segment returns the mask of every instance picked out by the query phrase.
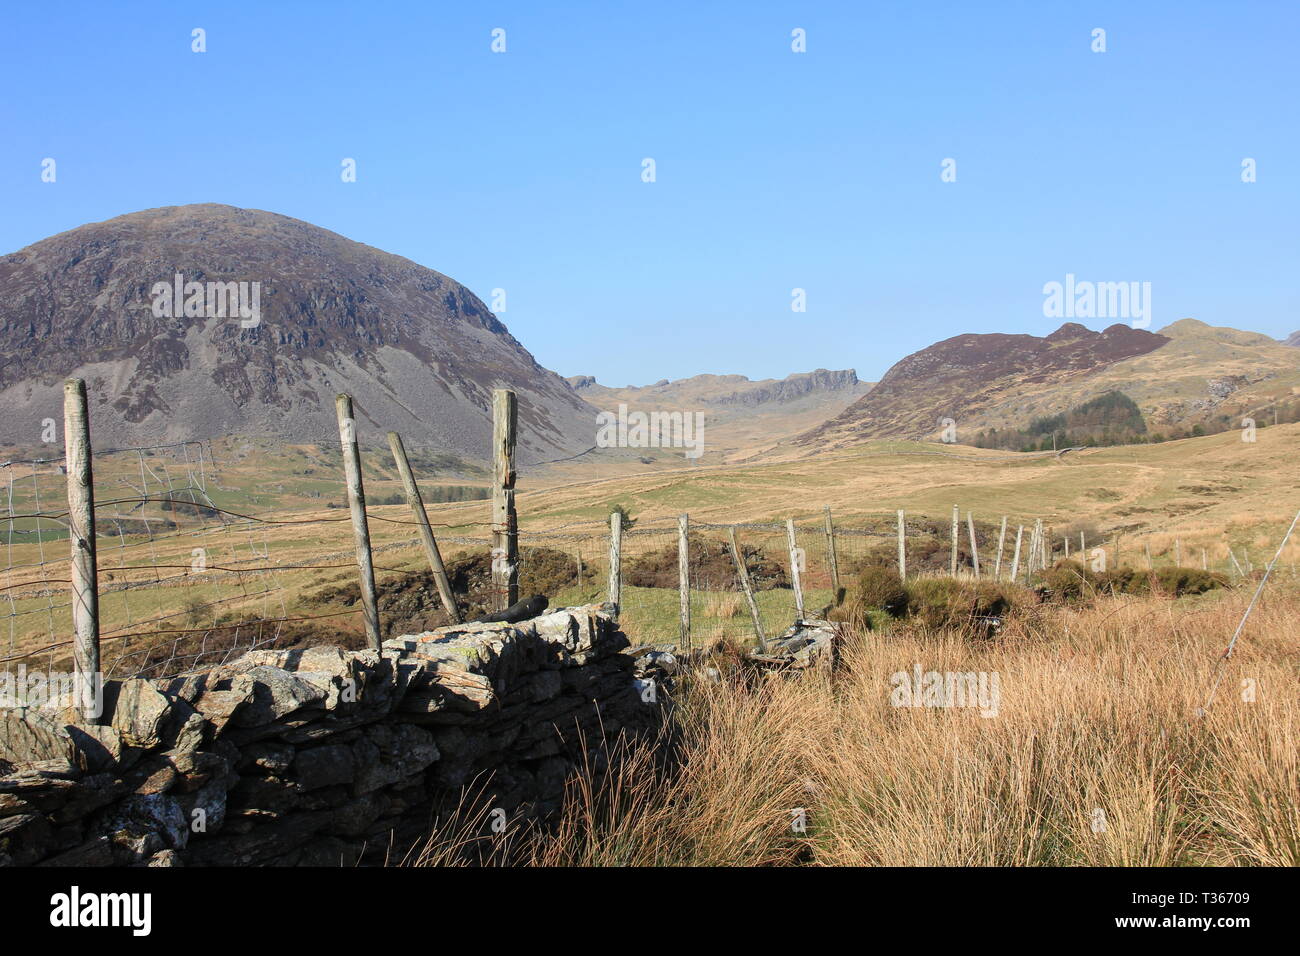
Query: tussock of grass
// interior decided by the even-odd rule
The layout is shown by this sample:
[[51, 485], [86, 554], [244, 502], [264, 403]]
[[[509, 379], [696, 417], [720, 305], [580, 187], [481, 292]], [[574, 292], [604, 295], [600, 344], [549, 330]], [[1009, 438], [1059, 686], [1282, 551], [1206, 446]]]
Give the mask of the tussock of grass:
[[[510, 862], [549, 865], [777, 864], [1018, 866], [1023, 865], [1300, 865], [1300, 703], [1295, 692], [1300, 595], [1270, 593], [1254, 614], [1208, 716], [1198, 717], [1214, 667], [1250, 595], [1222, 591], [1177, 603], [1158, 596], [1100, 596], [1091, 606], [1049, 605], [1010, 620], [999, 639], [974, 643], [951, 631], [928, 633], [916, 628], [855, 634], [846, 642], [839, 674], [689, 682], [676, 709], [677, 761], [672, 775], [657, 767], [650, 748], [630, 747], [618, 771], [602, 779], [590, 772], [577, 775], [554, 830], [535, 829], [512, 847]], [[997, 672], [1001, 694], [996, 716], [984, 717], [975, 709], [891, 706], [892, 673], [922, 671]], [[808, 832], [791, 830], [792, 810], [807, 809]]]

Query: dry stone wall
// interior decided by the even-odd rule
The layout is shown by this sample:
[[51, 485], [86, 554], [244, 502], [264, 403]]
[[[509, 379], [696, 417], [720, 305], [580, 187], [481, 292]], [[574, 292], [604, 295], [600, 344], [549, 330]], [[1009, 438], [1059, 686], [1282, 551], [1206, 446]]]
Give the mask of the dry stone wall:
[[380, 651], [344, 651], [334, 647], [256, 651], [226, 665], [171, 680], [134, 679], [105, 685], [105, 716], [93, 727], [41, 710], [0, 710], [0, 865], [350, 865], [401, 852], [427, 832], [433, 815], [454, 805], [466, 787], [483, 783], [488, 806], [542, 813], [558, 805], [566, 778], [584, 748], [599, 762], [603, 742], [621, 731], [650, 729], [659, 718], [657, 695], [643, 692], [653, 676], [629, 654], [611, 605], [557, 610], [524, 623], [459, 625], [388, 640]]

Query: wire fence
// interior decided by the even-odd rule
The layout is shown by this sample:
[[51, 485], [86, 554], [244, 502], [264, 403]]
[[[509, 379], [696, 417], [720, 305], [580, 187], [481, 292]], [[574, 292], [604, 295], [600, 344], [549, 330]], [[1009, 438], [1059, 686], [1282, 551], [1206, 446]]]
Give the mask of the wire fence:
[[[247, 467], [235, 442], [221, 463], [210, 440], [95, 451], [94, 537], [98, 554], [99, 630], [104, 677], [169, 677], [216, 665], [255, 649], [293, 644], [360, 642], [363, 611], [340, 443], [324, 439], [299, 443], [285, 468]], [[899, 515], [883, 511], [835, 522], [832, 537], [825, 522], [805, 520], [794, 528], [794, 552], [785, 522], [688, 522], [686, 602], [682, 602], [677, 519], [634, 520], [621, 535], [620, 622], [633, 642], [751, 643], [756, 630], [729, 537], [734, 532], [763, 633], [776, 636], [797, 617], [796, 582], [806, 617], [822, 616], [843, 588], [868, 564], [899, 563]], [[0, 664], [55, 669], [68, 666], [73, 649], [66, 464], [62, 455], [0, 461], [6, 559], [0, 590]], [[367, 452], [363, 469], [370, 497], [365, 508], [379, 588], [379, 614], [384, 636], [429, 629], [447, 621], [420, 551], [419, 524], [400, 492], [390, 456]], [[1031, 518], [971, 515], [959, 513], [953, 549], [953, 517], [906, 514], [901, 527], [906, 576], [958, 573], [1003, 578], [1033, 570]], [[540, 528], [527, 521], [518, 532], [518, 594], [545, 595], [553, 608], [602, 601], [610, 592], [610, 525], [603, 515]], [[421, 492], [445, 504], [435, 535], [447, 554], [460, 614], [471, 616], [499, 607], [502, 596], [492, 565], [494, 533], [487, 487], [426, 483]], [[1183, 549], [1181, 538], [1167, 533], [1101, 538], [1094, 528], [1042, 525], [1039, 568], [1065, 556], [1118, 563], [1199, 565], [1245, 578], [1255, 573], [1248, 549]], [[426, 474], [443, 460], [436, 451], [416, 449], [412, 458]]]

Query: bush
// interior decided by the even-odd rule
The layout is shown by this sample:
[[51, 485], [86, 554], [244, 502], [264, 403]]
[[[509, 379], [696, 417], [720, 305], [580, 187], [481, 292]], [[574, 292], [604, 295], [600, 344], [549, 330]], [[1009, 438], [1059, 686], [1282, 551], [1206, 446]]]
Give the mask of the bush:
[[1072, 601], [1090, 597], [1099, 590], [1109, 590], [1106, 580], [1077, 562], [1069, 560], [1061, 560], [1041, 574], [1042, 586], [1047, 589], [1053, 599]]
[[1162, 567], [1155, 570], [1154, 575], [1159, 588], [1176, 596], [1188, 594], [1199, 594], [1228, 585], [1226, 577], [1220, 574], [1195, 568], [1181, 567]]
[[1014, 608], [1014, 600], [1002, 586], [989, 582], [970, 582], [944, 577], [918, 579], [907, 584], [908, 614], [928, 629], [955, 629], [989, 633], [991, 621], [1002, 617]]
[[908, 607], [908, 592], [896, 569], [885, 565], [870, 565], [863, 569], [858, 578], [858, 592], [856, 596], [866, 608], [875, 608], [884, 611], [894, 618], [904, 616]]

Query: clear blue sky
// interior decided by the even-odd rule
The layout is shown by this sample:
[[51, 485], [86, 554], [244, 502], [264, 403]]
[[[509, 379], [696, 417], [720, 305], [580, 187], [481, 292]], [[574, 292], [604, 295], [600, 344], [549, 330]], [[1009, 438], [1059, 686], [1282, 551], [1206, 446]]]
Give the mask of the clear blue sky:
[[[1, 32], [0, 253], [81, 224], [149, 207], [207, 201], [265, 209], [304, 219], [447, 273], [487, 300], [493, 288], [507, 289], [506, 325], [548, 368], [621, 386], [712, 371], [768, 378], [819, 367], [852, 367], [872, 379], [905, 354], [956, 333], [998, 331], [1044, 334], [1061, 323], [1042, 316], [1043, 284], [1071, 272], [1085, 279], [1151, 281], [1155, 328], [1184, 316], [1285, 336], [1300, 324], [1300, 2], [740, 3], [139, 3], [7, 3]], [[1242, 158], [1258, 160], [1258, 183], [1240, 182]], [[790, 312], [791, 288], [807, 289], [808, 312]], [[358, 182], [340, 182], [342, 158], [358, 160]], [[191, 28], [206, 29], [208, 53], [191, 53]], [[57, 183], [40, 182], [42, 158], [57, 159]], [[957, 183], [940, 182], [940, 161], [957, 159]], [[1107, 30], [1107, 53], [1090, 51], [1092, 28]], [[507, 53], [492, 54], [490, 31], [506, 29]], [[790, 52], [793, 28], [807, 30], [807, 53]], [[642, 158], [657, 161], [657, 183], [641, 182]]]

